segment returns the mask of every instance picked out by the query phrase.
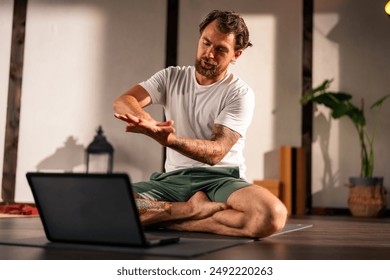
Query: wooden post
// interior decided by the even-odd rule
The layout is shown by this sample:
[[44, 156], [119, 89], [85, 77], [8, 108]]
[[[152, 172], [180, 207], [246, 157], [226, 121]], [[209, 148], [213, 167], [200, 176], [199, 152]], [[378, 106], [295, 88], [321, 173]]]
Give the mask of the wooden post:
[[15, 0], [14, 5], [11, 48], [11, 55], [9, 79], [7, 110], [5, 133], [4, 156], [2, 186], [2, 198], [5, 203], [13, 203], [15, 198], [15, 188], [16, 176], [17, 158], [19, 135], [19, 127], [21, 104], [23, 63], [24, 53], [25, 31], [27, 4], [28, 0]]
[[[313, 17], [314, 7], [313, 0], [303, 0], [303, 35], [302, 58], [302, 96], [306, 95], [312, 87], [312, 66], [313, 52], [312, 48], [313, 42]], [[301, 120], [302, 126], [301, 136], [302, 146], [304, 148], [306, 160], [306, 176], [306, 206], [309, 212], [312, 206], [311, 197], [311, 183], [312, 177], [311, 168], [312, 160], [312, 151], [311, 147], [312, 143], [313, 123], [313, 108], [311, 103], [302, 106]]]
[[167, 5], [167, 15], [166, 38], [166, 54], [165, 65], [166, 67], [173, 66], [177, 66], [177, 56], [178, 36], [179, 4], [179, 0], [168, 0]]
[[[178, 41], [178, 37], [179, 5], [179, 0], [167, 0], [167, 14], [166, 37], [166, 44], [165, 63], [165, 67], [173, 66], [177, 65]], [[166, 158], [166, 148], [163, 148], [162, 165], [162, 171], [164, 171], [165, 162]], [[165, 117], [163, 114], [163, 118], [165, 121]]]

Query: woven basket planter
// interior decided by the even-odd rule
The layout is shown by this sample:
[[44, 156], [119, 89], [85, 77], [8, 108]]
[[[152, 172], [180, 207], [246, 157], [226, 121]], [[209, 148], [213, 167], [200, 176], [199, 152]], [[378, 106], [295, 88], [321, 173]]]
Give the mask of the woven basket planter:
[[371, 178], [350, 178], [349, 193], [348, 202], [348, 206], [353, 216], [360, 217], [378, 217], [382, 216], [385, 211], [387, 207], [387, 193], [386, 189], [383, 185], [383, 178], [372, 178], [374, 180], [370, 180]]

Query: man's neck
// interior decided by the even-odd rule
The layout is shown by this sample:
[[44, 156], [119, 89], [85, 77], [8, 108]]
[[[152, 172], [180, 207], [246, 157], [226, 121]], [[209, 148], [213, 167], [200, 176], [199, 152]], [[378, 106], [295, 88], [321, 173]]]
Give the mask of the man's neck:
[[207, 78], [207, 77], [202, 75], [196, 71], [195, 73], [196, 79], [199, 85], [205, 86], [213, 84], [221, 80], [226, 76], [227, 72], [227, 70], [225, 70], [225, 71], [216, 77], [214, 78]]

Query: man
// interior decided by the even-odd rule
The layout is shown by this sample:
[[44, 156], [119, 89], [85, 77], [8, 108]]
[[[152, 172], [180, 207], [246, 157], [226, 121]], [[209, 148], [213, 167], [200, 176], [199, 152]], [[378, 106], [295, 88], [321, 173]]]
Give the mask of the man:
[[[208, 14], [200, 25], [200, 35], [194, 67], [170, 67], [159, 72], [146, 81], [135, 86], [115, 100], [114, 105], [115, 117], [127, 122], [126, 131], [145, 134], [167, 148], [167, 156], [165, 166], [166, 173], [154, 173], [149, 181], [134, 184], [141, 220], [144, 225], [157, 225], [176, 230], [208, 232], [232, 236], [265, 237], [279, 230], [284, 226], [287, 215], [286, 208], [275, 196], [265, 189], [245, 181], [245, 167], [243, 153], [245, 135], [252, 118], [254, 102], [254, 93], [248, 85], [228, 71], [229, 64], [237, 60], [245, 48], [251, 46], [248, 29], [241, 16], [233, 12], [214, 10]], [[143, 108], [151, 104], [163, 105], [167, 121], [161, 122], [153, 119]]]

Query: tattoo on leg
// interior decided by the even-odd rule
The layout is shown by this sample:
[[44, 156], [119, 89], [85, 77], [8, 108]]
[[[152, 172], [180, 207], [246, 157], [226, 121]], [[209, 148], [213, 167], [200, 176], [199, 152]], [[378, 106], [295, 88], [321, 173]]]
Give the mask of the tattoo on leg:
[[136, 203], [140, 216], [148, 211], [164, 212], [165, 210], [169, 215], [171, 212], [172, 202], [158, 201], [156, 201], [144, 199], [138, 199], [140, 198], [136, 199]]

